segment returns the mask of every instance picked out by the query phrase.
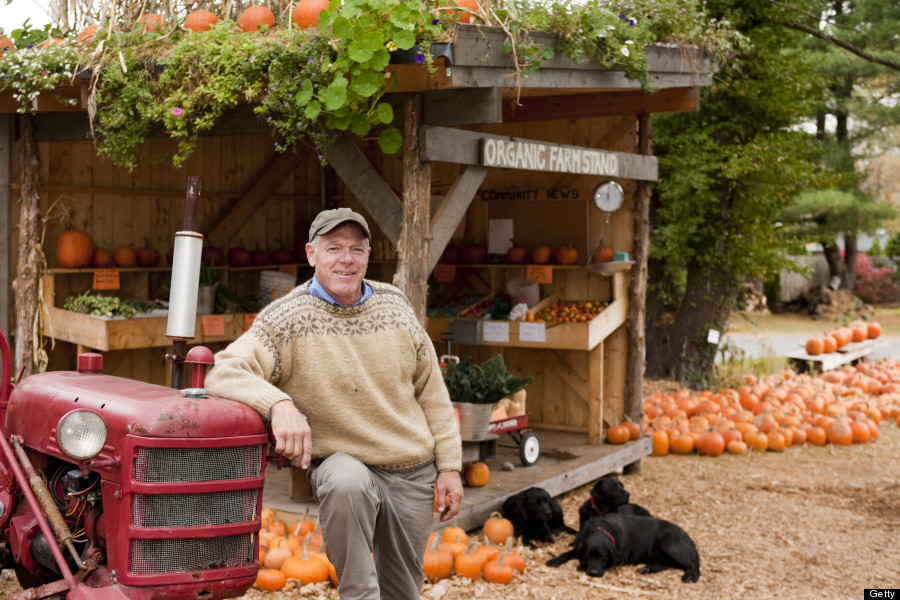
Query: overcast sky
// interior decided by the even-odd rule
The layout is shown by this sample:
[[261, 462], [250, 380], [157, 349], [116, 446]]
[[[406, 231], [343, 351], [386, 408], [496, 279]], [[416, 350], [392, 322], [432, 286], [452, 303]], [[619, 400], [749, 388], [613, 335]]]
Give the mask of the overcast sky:
[[6, 0], [0, 0], [0, 27], [2, 27], [6, 35], [13, 30], [18, 28], [23, 24], [26, 19], [30, 18], [30, 25], [40, 28], [45, 24], [50, 23], [48, 12], [49, 0], [12, 0], [12, 3], [6, 4]]

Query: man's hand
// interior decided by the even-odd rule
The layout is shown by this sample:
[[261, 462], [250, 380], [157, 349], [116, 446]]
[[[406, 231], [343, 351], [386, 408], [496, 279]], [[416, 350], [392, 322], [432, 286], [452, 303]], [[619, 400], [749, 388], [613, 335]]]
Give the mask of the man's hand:
[[312, 453], [311, 436], [311, 430], [306, 419], [289, 399], [275, 403], [271, 408], [271, 423], [272, 433], [275, 439], [275, 452], [292, 460], [299, 457], [301, 461], [301, 467], [305, 469], [309, 467]]
[[[437, 507], [440, 514], [440, 522], [446, 522], [458, 514], [460, 510], [463, 497], [463, 488], [459, 472], [448, 471], [439, 473], [436, 484]], [[449, 505], [445, 502], [448, 497], [450, 501]]]

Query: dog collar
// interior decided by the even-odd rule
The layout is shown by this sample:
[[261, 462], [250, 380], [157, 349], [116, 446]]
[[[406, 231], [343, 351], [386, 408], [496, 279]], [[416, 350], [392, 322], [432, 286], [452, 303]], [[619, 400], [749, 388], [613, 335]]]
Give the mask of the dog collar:
[[589, 499], [592, 512], [598, 515], [599, 516], [603, 516], [606, 514], [602, 511], [597, 507], [593, 497], [591, 497]]
[[598, 526], [597, 529], [598, 530], [604, 533], [611, 541], [614, 546], [615, 544], [615, 540], [611, 533], [601, 527]]

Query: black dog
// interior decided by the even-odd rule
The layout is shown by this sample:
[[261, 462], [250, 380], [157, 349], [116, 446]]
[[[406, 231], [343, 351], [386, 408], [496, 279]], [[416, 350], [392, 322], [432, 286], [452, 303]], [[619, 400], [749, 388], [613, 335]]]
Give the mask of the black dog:
[[578, 570], [599, 578], [611, 567], [629, 564], [645, 564], [637, 572], [644, 574], [654, 573], [669, 568], [683, 569], [682, 582], [696, 582], [700, 576], [700, 559], [694, 543], [687, 533], [675, 524], [658, 518], [620, 514], [613, 514], [589, 520], [575, 538], [572, 549], [555, 558], [548, 560], [546, 565], [556, 567], [572, 559], [580, 560]]
[[601, 517], [611, 513], [628, 514], [639, 516], [652, 516], [650, 512], [638, 505], [629, 502], [630, 496], [619, 479], [611, 476], [604, 476], [595, 483], [591, 491], [589, 499], [584, 502], [579, 509], [579, 516], [580, 520], [579, 527], [583, 528], [590, 518]]
[[535, 548], [533, 541], [552, 542], [554, 536], [564, 531], [568, 533], [576, 533], [573, 529], [565, 525], [561, 505], [542, 488], [534, 487], [522, 491], [506, 499], [502, 507], [502, 513], [504, 517], [511, 521], [514, 527], [515, 535], [521, 535], [523, 544], [531, 548]]

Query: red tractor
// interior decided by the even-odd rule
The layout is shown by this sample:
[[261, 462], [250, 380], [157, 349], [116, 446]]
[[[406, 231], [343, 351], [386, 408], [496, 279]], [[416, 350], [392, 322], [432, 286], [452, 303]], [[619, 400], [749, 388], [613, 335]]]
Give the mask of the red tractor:
[[[11, 356], [6, 336], [0, 335], [0, 567], [13, 568], [24, 590], [9, 599], [126, 600], [211, 600], [241, 596], [254, 583], [258, 569], [258, 541], [268, 437], [262, 418], [244, 404], [206, 396], [202, 381], [213, 354], [201, 345], [186, 353], [186, 340], [193, 339], [203, 236], [194, 231], [199, 197], [199, 177], [190, 179], [184, 231], [176, 233], [167, 336], [173, 340], [172, 388], [102, 374], [102, 355], [89, 353], [79, 355], [77, 370], [41, 373], [11, 383]], [[194, 363], [192, 387], [180, 390], [183, 363]]]
[[0, 556], [3, 567], [14, 568], [26, 598], [109, 599], [215, 599], [239, 596], [254, 583], [258, 567], [258, 536], [268, 437], [261, 418], [248, 406], [222, 399], [102, 374], [100, 354], [81, 354], [76, 372], [50, 372], [33, 375], [12, 386], [10, 376], [10, 353], [7, 341], [0, 331], [0, 427]]

